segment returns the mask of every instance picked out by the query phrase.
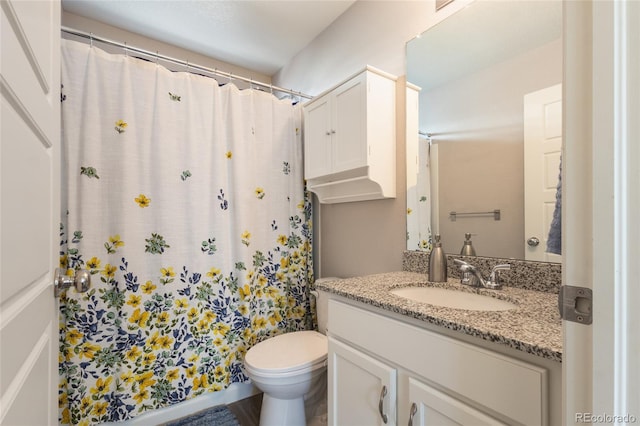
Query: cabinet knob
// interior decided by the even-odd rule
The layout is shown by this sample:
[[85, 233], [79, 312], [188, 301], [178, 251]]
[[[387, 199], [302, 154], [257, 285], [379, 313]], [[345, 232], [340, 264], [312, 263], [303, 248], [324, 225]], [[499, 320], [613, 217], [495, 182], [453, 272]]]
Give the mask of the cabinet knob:
[[384, 398], [386, 397], [387, 393], [387, 389], [385, 385], [383, 385], [380, 396], [379, 401], [379, 412], [384, 423], [386, 424], [388, 420], [387, 416], [384, 412], [383, 404], [384, 402]]
[[326, 135], [331, 135], [331, 132], [330, 131], [326, 131]]

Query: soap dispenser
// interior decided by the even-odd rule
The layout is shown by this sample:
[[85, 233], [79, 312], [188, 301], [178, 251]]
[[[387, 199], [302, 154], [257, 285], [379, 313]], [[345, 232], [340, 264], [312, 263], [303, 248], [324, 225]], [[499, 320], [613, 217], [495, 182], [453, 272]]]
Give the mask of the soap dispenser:
[[465, 256], [476, 256], [476, 253], [471, 240], [471, 233], [465, 233], [465, 240], [463, 246], [461, 250], [460, 255]]
[[447, 282], [447, 260], [446, 255], [442, 247], [442, 243], [440, 241], [440, 235], [436, 234], [434, 237], [435, 242], [430, 254], [429, 261], [429, 267], [428, 280], [432, 282]]

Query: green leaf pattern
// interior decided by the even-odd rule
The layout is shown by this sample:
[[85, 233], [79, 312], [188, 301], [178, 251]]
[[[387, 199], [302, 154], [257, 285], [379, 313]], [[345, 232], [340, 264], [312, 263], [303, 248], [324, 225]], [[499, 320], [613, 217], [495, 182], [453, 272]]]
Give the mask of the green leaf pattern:
[[146, 243], [145, 248], [145, 252], [153, 254], [164, 254], [165, 249], [170, 247], [165, 241], [163, 236], [156, 233], [152, 233], [151, 237], [145, 240]]
[[86, 177], [91, 178], [100, 179], [95, 168], [93, 167], [87, 166], [89, 167], [81, 167], [81, 171], [80, 174], [83, 175], [88, 176]]

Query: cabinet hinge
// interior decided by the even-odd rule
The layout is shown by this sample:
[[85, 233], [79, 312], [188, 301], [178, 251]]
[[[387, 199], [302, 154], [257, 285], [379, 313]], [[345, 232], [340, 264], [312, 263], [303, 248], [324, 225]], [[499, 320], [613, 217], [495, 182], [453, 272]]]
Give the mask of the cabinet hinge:
[[561, 318], [564, 320], [588, 325], [592, 323], [592, 311], [593, 297], [591, 289], [583, 287], [563, 285], [560, 289], [558, 296], [558, 304]]

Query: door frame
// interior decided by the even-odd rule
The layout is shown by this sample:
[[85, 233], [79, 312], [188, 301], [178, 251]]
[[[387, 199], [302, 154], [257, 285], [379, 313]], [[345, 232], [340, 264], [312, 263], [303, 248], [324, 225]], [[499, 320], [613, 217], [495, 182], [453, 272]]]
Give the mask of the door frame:
[[640, 105], [638, 97], [627, 96], [640, 90], [640, 30], [636, 24], [640, 15], [640, 3], [631, 1], [564, 1], [564, 109], [565, 143], [563, 147], [563, 248], [563, 284], [593, 288], [593, 325], [587, 326], [564, 321], [563, 392], [563, 418], [565, 424], [600, 422], [623, 422], [625, 416], [634, 416], [637, 422], [640, 418], [640, 366], [636, 365], [640, 338], [631, 328], [640, 321], [640, 313], [632, 308], [635, 302], [640, 302], [640, 290], [634, 280], [632, 265], [640, 256], [637, 242], [640, 237], [640, 173], [632, 160], [640, 158], [640, 148], [637, 141], [640, 136]]

